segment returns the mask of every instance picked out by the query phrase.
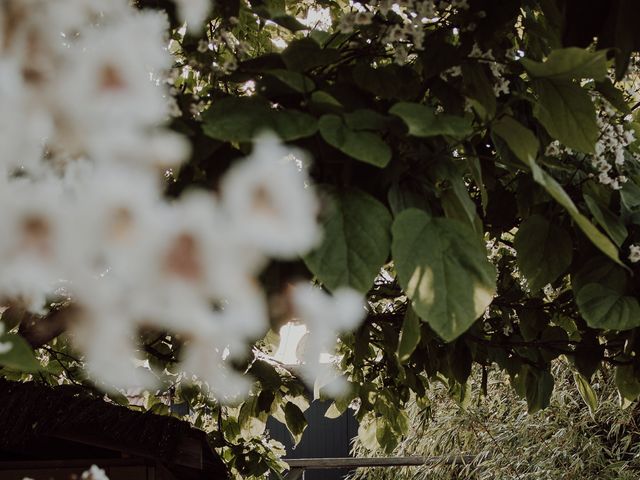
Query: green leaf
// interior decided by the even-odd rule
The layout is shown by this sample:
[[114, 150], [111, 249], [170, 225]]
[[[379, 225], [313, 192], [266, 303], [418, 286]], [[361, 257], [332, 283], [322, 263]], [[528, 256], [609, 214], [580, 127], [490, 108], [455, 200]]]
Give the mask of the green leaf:
[[421, 333], [421, 323], [419, 318], [410, 306], [408, 307], [404, 317], [402, 328], [400, 335], [398, 347], [398, 357], [401, 362], [405, 362], [408, 360], [420, 341]]
[[265, 71], [265, 73], [274, 77], [295, 91], [302, 93], [308, 93], [314, 90], [315, 86], [314, 82], [306, 76], [300, 73], [283, 69], [273, 69]]
[[593, 417], [598, 407], [598, 400], [596, 395], [588, 380], [583, 376], [579, 373], [574, 373], [574, 379], [577, 388], [583, 400], [588, 407], [590, 412]]
[[561, 205], [565, 208], [580, 228], [595, 246], [610, 258], [620, 265], [625, 266], [618, 257], [618, 250], [611, 240], [598, 230], [578, 209], [574, 202], [555, 179], [538, 165], [535, 160], [539, 149], [539, 143], [537, 137], [528, 129], [511, 117], [506, 116], [493, 124], [493, 132], [504, 140], [512, 152], [531, 169], [535, 181], [544, 187], [549, 194]]
[[441, 178], [446, 179], [446, 186], [441, 193], [441, 203], [446, 217], [458, 220], [468, 224], [481, 238], [484, 232], [482, 222], [477, 213], [476, 203], [471, 199], [468, 190], [462, 175], [458, 172], [448, 168], [437, 170]]
[[410, 135], [420, 137], [429, 137], [441, 135], [445, 135], [457, 139], [461, 139], [471, 134], [473, 130], [470, 119], [466, 117], [461, 117], [444, 114], [436, 114], [434, 109], [428, 106], [415, 103], [403, 102], [398, 102], [388, 112], [399, 117], [408, 125]]
[[211, 108], [202, 114], [202, 128], [206, 135], [217, 140], [235, 142], [250, 142], [261, 132], [267, 130], [275, 131], [283, 141], [289, 141], [313, 135], [317, 130], [317, 122], [315, 118], [307, 114], [293, 110], [275, 110], [266, 103], [256, 99], [228, 97], [214, 102]]
[[480, 190], [481, 198], [481, 202], [482, 208], [484, 213], [486, 213], [487, 207], [489, 200], [488, 194], [482, 176], [482, 170], [479, 158], [471, 155], [468, 159], [468, 163], [470, 172], [476, 186]]
[[548, 324], [550, 320], [542, 308], [538, 309], [522, 307], [517, 309], [517, 313], [519, 320], [519, 327], [521, 335], [525, 341], [531, 341], [537, 339]]
[[286, 423], [288, 429], [293, 436], [296, 443], [300, 441], [303, 433], [307, 425], [307, 422], [302, 411], [297, 405], [292, 402], [287, 402], [284, 408]]
[[605, 79], [595, 83], [596, 90], [615, 108], [624, 114], [628, 114], [632, 112], [624, 97], [624, 93], [619, 89], [615, 87], [609, 79]]
[[579, 80], [583, 78], [592, 78], [599, 81], [604, 80], [607, 74], [608, 67], [607, 62], [607, 50], [591, 51], [585, 49], [574, 47], [568, 47], [570, 48], [558, 49], [552, 51], [545, 62], [538, 62], [525, 58], [520, 61], [531, 77], [544, 78], [562, 81]]
[[483, 119], [489, 119], [494, 117], [496, 113], [496, 96], [494, 92], [492, 83], [489, 79], [484, 66], [479, 63], [466, 63], [462, 65], [462, 76], [467, 94], [471, 99], [472, 105]]
[[42, 366], [35, 357], [33, 351], [27, 342], [19, 335], [10, 333], [6, 333], [0, 336], [0, 344], [11, 344], [11, 349], [4, 353], [0, 353], [0, 365], [15, 370], [22, 372], [28, 372], [32, 373], [42, 370]]
[[341, 286], [350, 286], [363, 293], [367, 292], [388, 257], [391, 242], [390, 237], [391, 215], [385, 206], [367, 193], [353, 189], [333, 194], [329, 210], [323, 221], [324, 237], [322, 244], [304, 259], [309, 269], [324, 285], [333, 290]]
[[550, 372], [535, 370], [531, 367], [525, 366], [524, 380], [525, 396], [527, 401], [528, 413], [532, 414], [549, 406], [551, 395], [553, 391], [554, 381], [553, 377]]
[[640, 326], [640, 305], [635, 297], [627, 296], [605, 285], [596, 283], [590, 283], [583, 286], [577, 294], [576, 300], [581, 314], [590, 327], [612, 330], [627, 330]]
[[640, 382], [638, 379], [633, 365], [621, 365], [615, 368], [615, 383], [621, 398], [621, 403], [631, 402], [636, 400], [640, 394]]
[[342, 108], [341, 103], [334, 97], [328, 93], [324, 91], [314, 91], [311, 95], [311, 102], [321, 105], [326, 105], [333, 108], [338, 109]]
[[599, 255], [591, 258], [584, 262], [578, 271], [571, 276], [572, 287], [575, 296], [585, 285], [592, 283], [599, 283], [621, 294], [625, 292], [627, 285], [627, 274], [626, 270], [615, 263], [611, 262], [608, 258]]
[[321, 66], [333, 63], [340, 58], [340, 54], [338, 50], [327, 48], [322, 49], [317, 42], [309, 37], [292, 40], [281, 54], [282, 59], [289, 70], [303, 72]]
[[390, 162], [392, 155], [391, 149], [380, 136], [372, 132], [356, 131], [348, 127], [338, 115], [322, 115], [319, 121], [319, 128], [321, 136], [326, 142], [348, 155], [358, 160], [378, 167], [383, 168]]
[[357, 130], [385, 130], [389, 123], [389, 117], [381, 114], [373, 110], [367, 109], [358, 109], [344, 115], [345, 122], [350, 129]]
[[533, 111], [534, 115], [542, 124], [550, 135], [568, 147], [586, 153], [595, 153], [595, 147], [599, 134], [599, 130], [596, 120], [595, 108], [587, 91], [576, 84], [571, 82], [558, 82], [541, 79], [534, 82], [534, 88], [538, 94], [538, 100], [534, 105]]
[[594, 198], [586, 194], [583, 195], [583, 196], [588, 208], [600, 226], [602, 226], [609, 236], [616, 244], [620, 248], [628, 236], [627, 228], [620, 219], [605, 207], [601, 207]]
[[331, 404], [326, 411], [324, 415], [325, 418], [334, 419], [335, 419], [341, 416], [341, 415], [345, 412], [340, 410], [336, 404], [336, 402], [332, 402]]
[[517, 252], [517, 264], [526, 278], [531, 291], [535, 292], [557, 279], [571, 264], [573, 244], [570, 235], [562, 228], [550, 222], [540, 215], [533, 215], [524, 221], [520, 226], [514, 240], [514, 246]]
[[391, 425], [389, 421], [386, 417], [382, 416], [377, 418], [376, 423], [376, 439], [378, 444], [382, 449], [385, 453], [390, 454], [398, 443], [398, 441]]
[[353, 80], [356, 85], [363, 90], [370, 92], [376, 96], [385, 99], [391, 99], [396, 98], [402, 100], [407, 100], [415, 98], [421, 91], [421, 85], [417, 74], [412, 68], [405, 66], [401, 66], [394, 64], [388, 64], [375, 68], [367, 63], [359, 63], [353, 70]]
[[626, 210], [630, 212], [636, 212], [640, 211], [640, 187], [634, 181], [628, 181], [622, 184], [622, 188], [620, 191], [621, 197], [621, 201]]
[[268, 415], [264, 412], [260, 412], [258, 408], [258, 396], [250, 396], [242, 405], [238, 417], [238, 422], [241, 429], [251, 436], [259, 436], [263, 434], [266, 427], [266, 423]]
[[400, 283], [411, 300], [416, 313], [425, 321], [446, 341], [451, 341], [467, 330], [476, 319], [483, 314], [487, 306], [491, 303], [495, 290], [495, 269], [488, 260], [485, 247], [472, 230], [460, 222], [444, 218], [433, 218], [421, 210], [407, 208], [398, 215], [392, 227], [393, 238], [392, 251]]

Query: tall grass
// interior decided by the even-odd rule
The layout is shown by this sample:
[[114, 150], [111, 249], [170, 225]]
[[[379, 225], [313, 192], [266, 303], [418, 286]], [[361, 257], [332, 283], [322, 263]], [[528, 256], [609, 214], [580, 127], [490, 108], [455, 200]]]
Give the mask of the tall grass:
[[[581, 398], [574, 382], [572, 371], [566, 363], [558, 361], [554, 366], [556, 383], [550, 407], [533, 415], [527, 414], [526, 402], [517, 396], [510, 385], [507, 376], [497, 371], [490, 371], [486, 397], [480, 394], [480, 373], [475, 371], [471, 379], [472, 399], [464, 408], [452, 401], [445, 387], [432, 386], [429, 406], [418, 407], [417, 402], [412, 402], [407, 413], [412, 421], [409, 433], [393, 452], [394, 456], [433, 456], [465, 454], [477, 455], [477, 461], [465, 466], [442, 465], [419, 467], [360, 469], [351, 476], [352, 480], [467, 479], [481, 480], [498, 479], [604, 479], [640, 479], [640, 428], [637, 421], [640, 410], [636, 401], [626, 409], [620, 408], [612, 371], [599, 371], [591, 381], [598, 398], [598, 407], [591, 413]], [[357, 456], [383, 455], [380, 451], [366, 449], [361, 442], [355, 441], [354, 451]]]

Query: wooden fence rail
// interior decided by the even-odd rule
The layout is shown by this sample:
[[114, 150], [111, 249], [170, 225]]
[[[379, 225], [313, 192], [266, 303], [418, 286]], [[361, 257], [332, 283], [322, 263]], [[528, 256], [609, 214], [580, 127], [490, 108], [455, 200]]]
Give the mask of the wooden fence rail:
[[285, 480], [304, 480], [304, 474], [305, 470], [316, 469], [351, 469], [363, 467], [389, 467], [412, 466], [435, 465], [467, 465], [477, 460], [489, 458], [485, 455], [478, 456], [474, 455], [459, 455], [455, 456], [426, 457], [420, 456], [398, 457], [373, 457], [363, 458], [359, 457], [333, 458], [315, 458], [283, 459], [291, 468], [285, 476]]

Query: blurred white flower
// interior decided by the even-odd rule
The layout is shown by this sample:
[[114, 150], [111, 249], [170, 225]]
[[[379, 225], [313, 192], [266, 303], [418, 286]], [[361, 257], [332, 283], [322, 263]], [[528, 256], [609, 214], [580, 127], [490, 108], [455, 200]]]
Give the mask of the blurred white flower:
[[[0, 354], [4, 354], [9, 352], [12, 348], [13, 345], [9, 342], [0, 342]], [[0, 337], [4, 336], [5, 331], [5, 327], [4, 323], [0, 322]]]
[[312, 188], [308, 184], [308, 177], [304, 168], [298, 168], [291, 156], [291, 150], [283, 146], [273, 134], [264, 134], [256, 140], [253, 153], [246, 159], [232, 166], [222, 182], [222, 205], [240, 241], [269, 255], [281, 258], [292, 258], [312, 248], [320, 239], [321, 233], [316, 218], [318, 210], [317, 199]]
[[[150, 76], [170, 67], [171, 59], [163, 44], [167, 21], [161, 16], [151, 13], [133, 13], [130, 17], [115, 24], [86, 31], [69, 54], [68, 64], [63, 68], [52, 87], [51, 95], [55, 100], [61, 127], [61, 140], [82, 151], [92, 154], [96, 144], [100, 145], [124, 129], [128, 130], [155, 126], [168, 116], [168, 106], [161, 87], [152, 83]], [[120, 138], [111, 138], [111, 142], [118, 142]]]
[[304, 346], [304, 362], [301, 366], [302, 377], [312, 385], [318, 377], [328, 375], [326, 371], [330, 366], [320, 362], [321, 355], [334, 350], [338, 334], [356, 328], [364, 319], [366, 312], [363, 296], [354, 290], [347, 288], [337, 289], [332, 296], [307, 283], [302, 283], [294, 286], [289, 294], [295, 317], [307, 326], [309, 331]]
[[100, 468], [93, 464], [88, 471], [83, 472], [81, 476], [81, 480], [109, 480], [109, 479], [104, 470]]
[[203, 27], [203, 24], [210, 12], [211, 4], [211, 0], [175, 0], [181, 20], [187, 23], [188, 30], [193, 33], [197, 33], [201, 31]]

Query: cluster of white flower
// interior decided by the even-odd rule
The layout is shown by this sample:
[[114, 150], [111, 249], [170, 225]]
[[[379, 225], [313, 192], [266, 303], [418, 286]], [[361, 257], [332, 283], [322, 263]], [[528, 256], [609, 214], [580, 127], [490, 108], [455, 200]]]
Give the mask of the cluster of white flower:
[[621, 189], [623, 184], [627, 181], [627, 177], [621, 173], [624, 169], [626, 148], [636, 140], [634, 131], [628, 124], [629, 118], [624, 118], [620, 122], [618, 113], [606, 103], [600, 110], [597, 120], [600, 131], [600, 136], [595, 146], [596, 154], [591, 157], [591, 164], [597, 172], [597, 177], [599, 182], [610, 187], [615, 190]]
[[92, 465], [89, 470], [83, 472], [81, 476], [81, 480], [109, 480], [109, 479], [104, 470], [95, 465]]
[[[488, 65], [493, 77], [493, 90], [496, 97], [498, 97], [502, 94], [509, 94], [510, 90], [510, 80], [504, 77], [506, 69], [505, 63], [500, 63], [496, 61], [491, 49], [484, 51], [476, 44], [474, 44], [468, 58], [471, 60]], [[453, 66], [441, 73], [440, 77], [446, 81], [450, 78], [462, 76], [462, 70], [460, 66]], [[467, 100], [467, 110], [471, 110], [471, 104]]]
[[397, 63], [404, 64], [408, 59], [408, 46], [412, 45], [415, 49], [422, 50], [424, 47], [425, 25], [436, 21], [449, 11], [454, 10], [465, 10], [469, 8], [468, 0], [437, 1], [431, 0], [379, 0], [372, 2], [368, 2], [366, 8], [359, 2], [351, 2], [353, 11], [341, 17], [337, 29], [342, 33], [352, 33], [356, 27], [371, 24], [376, 14], [386, 17], [392, 12], [395, 21], [400, 18], [403, 23], [396, 23], [387, 27], [383, 37], [383, 42], [389, 45], [393, 51], [394, 58]]
[[[597, 178], [598, 182], [615, 190], [620, 190], [628, 178], [624, 175], [625, 165], [629, 158], [633, 158], [627, 152], [628, 147], [636, 141], [635, 132], [631, 124], [633, 119], [630, 115], [622, 116], [606, 102], [598, 96], [594, 95], [594, 99], [598, 109], [597, 121], [600, 132], [599, 138], [595, 145], [595, 155], [589, 155], [590, 164], [596, 173], [589, 173], [589, 177]], [[545, 149], [545, 156], [559, 158], [565, 154], [574, 155], [573, 150], [560, 144], [559, 140], [553, 140]]]
[[633, 244], [629, 246], [629, 253], [628, 258], [631, 263], [636, 263], [640, 261], [640, 245], [638, 244]]
[[[256, 279], [270, 258], [289, 259], [307, 252], [321, 237], [316, 218], [318, 203], [306, 173], [276, 138], [267, 135], [257, 139], [252, 155], [234, 165], [221, 181], [219, 193], [193, 191], [172, 202], [162, 197], [162, 177], [167, 168], [179, 165], [188, 155], [188, 141], [163, 127], [168, 113], [166, 83], [160, 80], [173, 61], [166, 47], [166, 19], [158, 13], [135, 10], [127, 0], [28, 0], [6, 0], [0, 4], [0, 140], [0, 302], [43, 313], [52, 294], [67, 297], [75, 306], [68, 330], [74, 342], [84, 353], [88, 368], [106, 387], [153, 386], [156, 380], [148, 369], [135, 368], [136, 336], [141, 329], [152, 328], [177, 334], [183, 343], [182, 370], [205, 381], [222, 401], [247, 389], [249, 380], [225, 365], [246, 350], [245, 343], [263, 334], [269, 326], [267, 300]], [[352, 304], [340, 294], [334, 299], [320, 297], [308, 302], [299, 319], [318, 325], [320, 312], [345, 320], [343, 324], [327, 321], [334, 333], [351, 320]], [[329, 334], [325, 328], [318, 341], [325, 345]], [[200, 15], [184, 13], [194, 23]]]
[[[308, 285], [300, 284], [291, 292], [291, 301], [295, 314], [303, 320], [309, 332], [304, 350], [304, 363], [300, 366], [303, 379], [312, 384], [317, 377], [326, 377], [331, 367], [326, 364], [319, 364], [318, 360], [322, 354], [330, 351], [335, 342], [335, 332], [351, 330], [357, 327], [362, 320], [365, 313], [364, 303], [360, 295], [355, 291], [348, 289], [339, 289], [334, 292], [333, 298], [328, 296], [319, 289]], [[337, 381], [330, 384], [324, 390], [327, 394], [336, 396], [344, 394], [345, 383], [341, 377]]]

